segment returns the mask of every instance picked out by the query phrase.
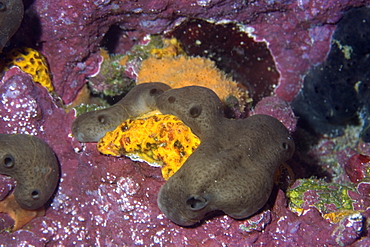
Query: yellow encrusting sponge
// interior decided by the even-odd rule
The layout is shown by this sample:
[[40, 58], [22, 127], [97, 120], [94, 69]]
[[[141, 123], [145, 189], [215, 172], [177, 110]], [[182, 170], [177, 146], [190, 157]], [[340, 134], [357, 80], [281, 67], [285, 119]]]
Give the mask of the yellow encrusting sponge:
[[34, 81], [40, 84], [46, 88], [49, 92], [53, 92], [54, 90], [51, 79], [51, 76], [46, 59], [42, 54], [35, 50], [31, 48], [25, 47], [20, 48], [16, 48], [7, 53], [3, 65], [5, 70], [13, 66], [17, 66], [23, 71], [31, 75]]
[[116, 156], [120, 156], [124, 155], [134, 159], [144, 160], [150, 164], [161, 166], [163, 179], [167, 180], [175, 173], [199, 145], [200, 141], [198, 137], [192, 133], [189, 127], [184, 124], [180, 119], [172, 115], [166, 115], [158, 114], [142, 119], [128, 120], [119, 125], [115, 130], [107, 133], [97, 144], [98, 149], [101, 153]]

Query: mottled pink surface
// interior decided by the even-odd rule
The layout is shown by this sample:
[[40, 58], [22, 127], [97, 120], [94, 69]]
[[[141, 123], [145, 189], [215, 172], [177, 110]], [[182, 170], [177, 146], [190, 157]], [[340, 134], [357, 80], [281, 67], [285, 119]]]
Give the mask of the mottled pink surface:
[[345, 169], [346, 173], [351, 181], [351, 182], [356, 183], [361, 182], [365, 177], [369, 177], [370, 173], [366, 171], [370, 171], [370, 157], [359, 154], [354, 154], [345, 165]]
[[[158, 190], [164, 182], [159, 169], [124, 158], [107, 157], [98, 153], [94, 144], [81, 145], [71, 137], [71, 124], [75, 117], [73, 111], [67, 114], [42, 86], [33, 84], [31, 77], [13, 69], [0, 83], [1, 106], [0, 133], [29, 133], [37, 135], [48, 143], [59, 158], [62, 174], [60, 186], [52, 204], [47, 210], [46, 216], [35, 219], [23, 229], [10, 234], [1, 230], [10, 225], [8, 216], [0, 213], [0, 244], [8, 246], [57, 246], [100, 246], [144, 245], [149, 246], [223, 246], [246, 246], [250, 245], [283, 246], [300, 246], [347, 245], [355, 243], [359, 246], [369, 244], [369, 232], [359, 230], [359, 223], [348, 217], [335, 225], [324, 219], [315, 208], [311, 208], [299, 217], [287, 208], [286, 198], [282, 190], [276, 190], [265, 210], [248, 220], [236, 221], [227, 216], [218, 216], [195, 228], [184, 228], [171, 223], [159, 210], [156, 203]], [[28, 15], [38, 18], [41, 31], [39, 37], [34, 37], [38, 42], [37, 47], [48, 59], [53, 76], [53, 82], [57, 92], [67, 104], [71, 102], [85, 82], [85, 77], [95, 73], [99, 62], [98, 49], [104, 35], [112, 25], [120, 25], [124, 31], [121, 37], [119, 48], [145, 33], [159, 33], [169, 28], [177, 21], [186, 16], [206, 18], [236, 20], [254, 28], [258, 39], [267, 41], [281, 74], [280, 84], [276, 89], [276, 94], [287, 101], [291, 100], [301, 87], [302, 76], [310, 66], [324, 60], [329, 49], [331, 35], [335, 27], [334, 23], [341, 17], [341, 11], [350, 6], [358, 5], [364, 1], [357, 0], [309, 1], [184, 1], [154, 1], [68, 0], [64, 1], [36, 0], [28, 7]], [[0, 176], [0, 198], [4, 196], [14, 188], [14, 180]], [[368, 203], [369, 183], [359, 183], [358, 202]], [[342, 160], [349, 160], [350, 154], [345, 153]], [[368, 210], [362, 213], [362, 217], [370, 217]], [[27, 29], [27, 23], [23, 23], [23, 28]]]
[[120, 52], [144, 33], [151, 34], [159, 33], [169, 29], [185, 17], [210, 18], [216, 21], [227, 20], [236, 21], [254, 28], [254, 33], [258, 39], [267, 41], [281, 74], [280, 84], [276, 89], [276, 93], [285, 100], [290, 101], [299, 90], [302, 82], [301, 76], [305, 73], [309, 66], [323, 61], [329, 49], [331, 35], [335, 27], [333, 24], [342, 16], [342, 11], [350, 6], [359, 6], [364, 0], [288, 1], [268, 1], [260, 0], [251, 2], [245, 1], [219, 1], [183, 0], [175, 1], [149, 0], [127, 1], [95, 0], [68, 0], [64, 1], [42, 0], [36, 0], [29, 6], [26, 18], [38, 19], [37, 21], [29, 22], [31, 26], [27, 27], [27, 23], [23, 23], [23, 29], [40, 30], [39, 34], [31, 39], [37, 41], [37, 47], [47, 58], [50, 64], [57, 93], [62, 97], [65, 103], [71, 102], [85, 82], [85, 77], [93, 73], [93, 67], [98, 65], [98, 50], [104, 36], [113, 25], [121, 27], [122, 31], [117, 37], [117, 48], [114, 52]]
[[[200, 244], [207, 246], [233, 246], [260, 245], [275, 246], [279, 244], [287, 246], [336, 244], [341, 243], [350, 244], [358, 240], [363, 232], [358, 230], [359, 223], [350, 224], [345, 220], [337, 224], [332, 224], [322, 218], [319, 212], [314, 208], [310, 208], [303, 215], [298, 216], [287, 208], [287, 199], [281, 190], [276, 189], [264, 210], [249, 219], [239, 221], [226, 216], [219, 216], [209, 220], [195, 228], [185, 228], [175, 225], [162, 214], [157, 206], [156, 199], [160, 187], [164, 182], [159, 168], [151, 167], [147, 163], [134, 162], [126, 158], [109, 157], [98, 153], [94, 143], [83, 145], [71, 137], [70, 125], [75, 118], [74, 111], [65, 113], [47, 93], [46, 89], [32, 82], [29, 76], [15, 69], [8, 72], [0, 86], [1, 100], [0, 111], [3, 118], [9, 118], [32, 110], [38, 113], [20, 122], [18, 118], [12, 118], [1, 126], [1, 133], [25, 133], [29, 127], [36, 128], [35, 134], [42, 138], [52, 147], [59, 159], [61, 167], [61, 181], [54, 199], [45, 216], [34, 219], [22, 229], [12, 233], [1, 231], [12, 224], [7, 215], [0, 214], [0, 244], [8, 246], [30, 245], [39, 246], [54, 246], [58, 245], [69, 246], [81, 245], [86, 246], [120, 246], [124, 245], [167, 246], [196, 246]], [[4, 176], [0, 176], [2, 190], [0, 196], [5, 197], [14, 187], [14, 181]], [[367, 184], [362, 184], [359, 190], [362, 194], [356, 194], [359, 203], [370, 200], [366, 198], [368, 189]], [[17, 107], [17, 103], [24, 98], [22, 107]], [[23, 105], [31, 107], [24, 110]], [[360, 210], [367, 204], [363, 202]], [[20, 126], [27, 126], [24, 131]], [[366, 210], [363, 215], [369, 215]]]
[[281, 98], [277, 96], [269, 96], [271, 97], [266, 97], [259, 101], [253, 110], [253, 114], [263, 114], [272, 116], [276, 118], [281, 121], [288, 130], [292, 133], [296, 130], [297, 120], [292, 109], [289, 104]]

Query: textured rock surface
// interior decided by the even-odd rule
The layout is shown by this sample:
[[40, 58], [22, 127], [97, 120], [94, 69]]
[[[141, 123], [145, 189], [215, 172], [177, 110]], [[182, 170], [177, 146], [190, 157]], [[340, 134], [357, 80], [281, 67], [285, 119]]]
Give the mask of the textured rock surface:
[[[276, 89], [277, 94], [289, 102], [299, 90], [302, 82], [301, 77], [310, 65], [323, 61], [329, 49], [331, 32], [335, 29], [334, 23], [340, 19], [343, 10], [349, 6], [359, 5], [364, 2], [360, 0], [328, 0], [324, 2], [314, 0], [297, 2], [285, 1], [265, 1], [261, 0], [252, 2], [240, 1], [173, 1], [141, 0], [137, 1], [83, 0], [57, 2], [49, 0], [36, 0], [25, 5], [28, 10], [20, 32], [12, 39], [21, 43], [25, 39], [23, 35], [28, 35], [28, 46], [36, 46], [48, 59], [54, 78], [54, 82], [56, 90], [66, 103], [70, 103], [75, 97], [79, 89], [83, 86], [85, 77], [94, 73], [93, 71], [98, 65], [100, 44], [110, 42], [113, 52], [120, 52], [130, 46], [136, 38], [146, 34], [159, 33], [169, 29], [185, 17], [209, 18], [217, 21], [228, 20], [237, 21], [253, 28], [257, 40], [266, 40], [277, 64], [277, 68], [281, 72], [280, 84]], [[115, 31], [114, 35], [108, 35], [109, 41], [103, 39], [111, 27]]]
[[[164, 182], [159, 169], [123, 158], [107, 157], [98, 153], [94, 144], [82, 145], [71, 138], [71, 124], [74, 119], [74, 112], [65, 113], [56, 100], [49, 96], [46, 89], [32, 83], [30, 76], [15, 70], [9, 70], [0, 84], [1, 97], [0, 114], [5, 121], [0, 122], [0, 133], [28, 133], [37, 135], [48, 143], [58, 156], [62, 170], [60, 187], [51, 206], [47, 209], [46, 216], [35, 219], [24, 228], [13, 233], [1, 231], [0, 243], [8, 246], [31, 245], [38, 246], [51, 245], [120, 246], [125, 245], [167, 246], [194, 245], [217, 246], [240, 246], [249, 244], [275, 246], [279, 244], [287, 246], [355, 244], [365, 246], [369, 243], [369, 231], [359, 226], [363, 219], [370, 216], [369, 208], [359, 215], [345, 217], [340, 223], [331, 223], [323, 218], [317, 209], [311, 207], [300, 216], [290, 211], [284, 193], [280, 190], [276, 190], [264, 212], [247, 220], [237, 221], [225, 216], [219, 216], [196, 228], [182, 228], [173, 224], [159, 211], [156, 201], [159, 188]], [[175, 1], [157, 1], [143, 0], [133, 1], [85, 0], [63, 1], [36, 0], [25, 1], [26, 15], [20, 31], [12, 38], [12, 43], [22, 43], [40, 50], [48, 59], [56, 90], [66, 104], [71, 102], [85, 82], [85, 77], [95, 73], [99, 62], [99, 45], [108, 41], [104, 37], [110, 28], [119, 32], [110, 43], [119, 43], [115, 46], [110, 46], [113, 52], [121, 52], [130, 48], [137, 38], [149, 33], [158, 33], [169, 28], [185, 16], [209, 18], [220, 21], [225, 19], [238, 21], [252, 27], [257, 40], [266, 40], [281, 74], [280, 84], [275, 90], [276, 94], [289, 102], [301, 87], [302, 77], [310, 65], [323, 62], [330, 47], [331, 34], [344, 9], [361, 4], [361, 0], [293, 1]], [[16, 185], [12, 179], [0, 176], [0, 198], [5, 197]], [[357, 189], [358, 204], [367, 205], [369, 190], [368, 182], [361, 182]], [[341, 168], [355, 152], [344, 150], [336, 153]], [[7, 215], [0, 214], [0, 231], [10, 226], [12, 222]], [[315, 157], [328, 155], [334, 148], [323, 148]], [[349, 178], [343, 175], [342, 180], [348, 182]]]
[[280, 120], [288, 130], [292, 133], [296, 130], [297, 119], [294, 114], [292, 110], [292, 109], [288, 103], [277, 96], [269, 96], [271, 97], [266, 97], [259, 101], [253, 111], [253, 114], [263, 114], [272, 116]]
[[[182, 228], [170, 222], [160, 211], [157, 206], [157, 194], [164, 181], [159, 168], [151, 167], [145, 163], [133, 162], [125, 158], [110, 157], [99, 154], [94, 143], [83, 145], [71, 138], [70, 126], [75, 117], [73, 111], [67, 114], [57, 106], [53, 98], [47, 95], [47, 90], [37, 84], [33, 84], [30, 76], [18, 70], [9, 70], [0, 87], [2, 98], [1, 113], [8, 112], [15, 116], [30, 110], [17, 107], [18, 100], [24, 99], [23, 105], [37, 109], [34, 115], [23, 122], [16, 119], [9, 120], [6, 125], [1, 127], [2, 133], [19, 133], [28, 131], [27, 125], [37, 130], [32, 132], [45, 140], [57, 154], [61, 165], [62, 177], [58, 191], [51, 206], [47, 210], [46, 215], [35, 219], [22, 229], [12, 233], [0, 232], [0, 243], [8, 246], [31, 245], [37, 246], [72, 245], [104, 245], [119, 246], [123, 244], [132, 245], [154, 245], [177, 246], [181, 245], [194, 246], [200, 243], [210, 246], [262, 244], [305, 245], [313, 243], [317, 245], [345, 243], [346, 244], [354, 243], [365, 232], [360, 223], [369, 215], [368, 211], [345, 219], [339, 223], [333, 224], [323, 218], [316, 208], [308, 208], [304, 214], [298, 216], [287, 208], [287, 199], [281, 190], [276, 189], [264, 212], [246, 220], [240, 221], [234, 220], [227, 216], [220, 216], [213, 218], [196, 228]], [[1, 196], [4, 196], [14, 188], [14, 181], [1, 175]], [[364, 200], [368, 202], [367, 194], [368, 188], [365, 183], [357, 189], [363, 194], [355, 193], [358, 203], [364, 206]], [[12, 225], [11, 221], [7, 215], [0, 214], [2, 230]], [[264, 110], [263, 101], [259, 107]], [[319, 236], [314, 239], [306, 236]], [[272, 104], [268, 99], [266, 105]], [[12, 89], [24, 90], [18, 92]], [[9, 94], [10, 87], [13, 93]], [[25, 129], [19, 128], [26, 125]]]

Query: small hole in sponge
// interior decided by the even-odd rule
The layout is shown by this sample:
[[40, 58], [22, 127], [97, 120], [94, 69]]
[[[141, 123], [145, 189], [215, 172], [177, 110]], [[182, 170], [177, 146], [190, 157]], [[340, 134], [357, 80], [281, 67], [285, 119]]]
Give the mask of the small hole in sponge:
[[207, 199], [203, 198], [205, 197], [195, 196], [190, 196], [186, 201], [187, 208], [194, 211], [203, 209], [208, 203]]
[[6, 4], [2, 1], [0, 1], [0, 11], [5, 11], [7, 9]]
[[172, 96], [171, 95], [168, 99], [169, 104], [170, 103], [174, 103], [176, 101], [176, 97]]
[[158, 90], [155, 88], [154, 88], [149, 91], [151, 92], [149, 92], [151, 96], [152, 96], [156, 94]]
[[154, 88], [152, 89], [151, 89], [149, 93], [151, 97], [152, 96], [157, 96], [163, 93], [165, 91], [159, 88]]
[[98, 121], [103, 124], [106, 123], [106, 117], [103, 115], [99, 115], [98, 117]]
[[285, 142], [284, 143], [283, 141], [282, 146], [284, 150], [288, 150], [289, 148], [289, 144]]
[[202, 107], [200, 106], [194, 106], [190, 108], [189, 112], [191, 117], [195, 118], [199, 116], [200, 115], [202, 111]]
[[40, 192], [37, 190], [33, 190], [31, 193], [31, 197], [34, 199], [39, 199], [40, 195]]
[[12, 155], [8, 154], [7, 153], [4, 157], [3, 162], [4, 167], [9, 168], [15, 167], [14, 166], [14, 162], [15, 164], [14, 157]]

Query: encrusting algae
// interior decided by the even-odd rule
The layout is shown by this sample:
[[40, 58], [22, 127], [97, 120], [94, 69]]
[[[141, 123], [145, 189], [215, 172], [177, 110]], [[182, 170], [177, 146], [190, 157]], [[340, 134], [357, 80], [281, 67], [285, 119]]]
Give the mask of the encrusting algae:
[[51, 77], [46, 59], [42, 54], [35, 50], [31, 48], [25, 47], [20, 48], [16, 48], [7, 53], [1, 65], [2, 69], [6, 70], [13, 66], [19, 67], [22, 71], [31, 75], [33, 80], [38, 83], [45, 87], [49, 92], [54, 92], [54, 88], [52, 84]]
[[129, 157], [134, 160], [144, 160], [150, 164], [162, 167], [162, 175], [165, 180], [168, 180], [182, 165], [198, 146], [200, 142], [199, 138], [191, 132], [190, 128], [185, 125], [181, 120], [174, 116], [168, 115], [156, 114], [143, 119], [128, 120], [124, 122], [113, 131], [107, 133], [98, 143], [98, 149], [101, 153], [116, 156], [120, 156], [124, 155]]
[[159, 35], [146, 35], [140, 42], [132, 47], [132, 49], [125, 54], [109, 54], [107, 50], [101, 48], [100, 52], [101, 62], [99, 66], [99, 70], [94, 74], [88, 77], [88, 82], [89, 88], [93, 94], [104, 96], [115, 96], [125, 94], [134, 86], [136, 77], [141, 65], [141, 62], [151, 56], [159, 58], [170, 56], [186, 55], [182, 48], [180, 43], [175, 39], [167, 39], [163, 38]]
[[[294, 186], [288, 190], [286, 194], [290, 201], [289, 206], [290, 210], [300, 215], [308, 208], [313, 207], [317, 209], [323, 216], [325, 218], [333, 222], [337, 222], [350, 212], [354, 212], [353, 201], [347, 192], [354, 189], [350, 187], [335, 183], [327, 183], [318, 179], [298, 179], [298, 185]], [[303, 199], [308, 197], [313, 199], [308, 203]]]

